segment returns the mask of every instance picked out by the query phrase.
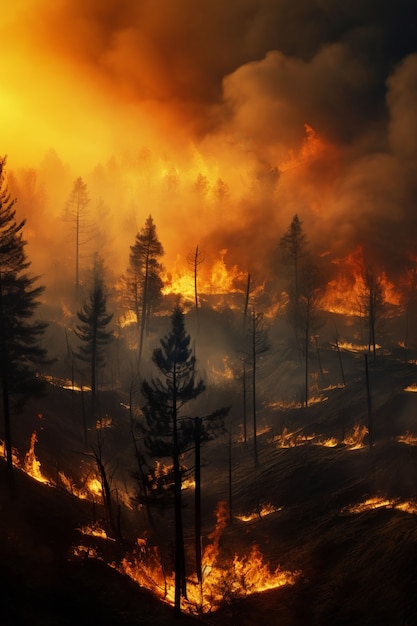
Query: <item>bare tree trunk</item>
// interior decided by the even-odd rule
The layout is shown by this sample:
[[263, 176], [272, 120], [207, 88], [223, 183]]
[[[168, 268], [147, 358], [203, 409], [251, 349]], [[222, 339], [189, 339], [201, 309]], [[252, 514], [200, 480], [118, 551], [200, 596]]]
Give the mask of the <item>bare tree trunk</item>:
[[0, 336], [1, 358], [2, 397], [3, 401], [3, 409], [6, 457], [7, 469], [7, 480], [10, 498], [13, 499], [15, 495], [15, 484], [13, 467], [12, 448], [11, 423], [9, 399], [8, 373], [7, 364], [8, 366], [6, 334], [3, 306], [3, 298], [2, 275], [0, 271]]
[[369, 443], [369, 447], [372, 448], [373, 444], [373, 431], [372, 408], [371, 395], [369, 375], [368, 361], [367, 354], [364, 354], [365, 360], [366, 385], [367, 395], [368, 419], [368, 427]]
[[257, 434], [257, 417], [256, 394], [256, 317], [254, 312], [253, 315], [252, 342], [252, 392], [253, 414], [253, 426], [254, 448], [254, 460], [256, 466], [258, 463]]
[[195, 425], [195, 502], [195, 548], [196, 570], [197, 580], [201, 586], [202, 580], [202, 562], [201, 539], [201, 460], [200, 455], [201, 433], [201, 418], [197, 417], [194, 419]]

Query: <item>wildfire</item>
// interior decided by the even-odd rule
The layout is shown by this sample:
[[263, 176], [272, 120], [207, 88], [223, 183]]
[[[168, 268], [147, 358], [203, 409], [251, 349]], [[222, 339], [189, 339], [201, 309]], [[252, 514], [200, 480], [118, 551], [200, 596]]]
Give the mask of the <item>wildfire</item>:
[[320, 156], [327, 147], [325, 143], [311, 126], [307, 124], [304, 124], [306, 135], [300, 150], [296, 153], [291, 150], [289, 157], [286, 161], [279, 164], [280, 173], [297, 167], [311, 160]]
[[408, 432], [404, 435], [400, 435], [397, 439], [399, 442], [414, 446], [416, 446], [417, 444], [417, 436]]
[[[210, 269], [201, 270], [201, 275], [198, 280], [198, 294], [203, 295], [218, 294], [243, 293], [245, 284], [247, 279], [247, 275], [239, 269], [237, 265], [228, 268], [224, 259], [227, 253], [227, 249], [224, 249], [219, 252], [219, 258], [215, 261]], [[193, 272], [188, 268], [176, 267], [173, 271], [169, 272], [164, 278], [165, 287], [162, 292], [166, 295], [171, 294], [178, 294], [182, 295], [184, 299], [194, 302], [195, 298], [195, 288]]]
[[39, 482], [47, 484], [50, 484], [50, 481], [42, 474], [41, 469], [41, 465], [35, 454], [35, 445], [38, 441], [36, 431], [34, 431], [31, 436], [30, 446], [28, 451], [25, 456], [23, 466], [24, 471], [33, 478]]
[[350, 450], [353, 450], [361, 448], [364, 446], [364, 439], [368, 433], [368, 429], [362, 425], [356, 424], [351, 432], [345, 436], [343, 443], [348, 446]]
[[[12, 450], [12, 462], [14, 466], [19, 466], [20, 462], [19, 458], [19, 454], [17, 449], [13, 447]], [[6, 458], [7, 454], [6, 453], [6, 449], [4, 441], [0, 439], [0, 456], [4, 458]]]
[[83, 526], [77, 529], [84, 535], [101, 538], [107, 540], [112, 541], [116, 540], [108, 536], [104, 528], [102, 528], [98, 522], [96, 522], [91, 524]]
[[412, 383], [412, 384], [404, 388], [404, 391], [409, 392], [417, 392], [417, 383]]
[[267, 503], [259, 506], [253, 511], [247, 514], [236, 515], [236, 518], [241, 521], [246, 523], [255, 521], [267, 516], [275, 512], [282, 510], [283, 507], [274, 507], [271, 503]]
[[295, 431], [291, 432], [285, 427], [280, 435], [275, 436], [272, 440], [272, 442], [276, 443], [278, 448], [290, 448], [306, 444], [315, 439], [316, 435], [315, 434], [307, 435], [301, 434], [300, 430]]
[[382, 508], [388, 509], [387, 508], [400, 510], [412, 514], [417, 514], [417, 501], [413, 500], [409, 501], [400, 501], [397, 499], [390, 499], [377, 496], [366, 499], [362, 502], [355, 505], [352, 505], [342, 508], [342, 514], [359, 514], [371, 510]]
[[[356, 316], [361, 316], [363, 313], [364, 294], [366, 293], [365, 277], [365, 265], [362, 247], [357, 247], [353, 252], [342, 259], [338, 259], [332, 262], [339, 267], [338, 277], [328, 282], [322, 303], [325, 310], [343, 315]], [[381, 285], [385, 302], [392, 305], [398, 306], [401, 301], [401, 295], [383, 271], [378, 274], [378, 280]]]
[[[228, 522], [228, 512], [225, 503], [219, 503], [216, 513], [217, 522], [214, 530], [208, 538], [209, 542], [204, 551], [202, 562], [203, 581], [200, 587], [194, 575], [188, 579], [187, 600], [183, 599], [183, 610], [198, 614], [217, 610], [221, 605], [230, 600], [286, 585], [294, 584], [300, 573], [283, 571], [278, 566], [273, 572], [264, 560], [258, 546], [253, 546], [249, 555], [241, 557], [237, 555], [230, 561], [223, 561], [220, 556], [219, 543], [222, 534]], [[158, 549], [148, 546], [145, 538], [139, 538], [136, 552], [123, 560], [119, 569], [134, 579], [138, 584], [147, 588], [169, 603], [174, 604], [174, 574], [166, 574], [163, 569]]]
[[301, 430], [291, 432], [285, 427], [280, 435], [276, 435], [272, 440], [273, 443], [276, 443], [278, 448], [292, 448], [298, 446], [306, 445], [309, 443], [325, 447], [336, 447], [341, 443], [351, 450], [362, 448], [364, 445], [363, 441], [368, 432], [367, 427], [356, 424], [353, 428], [351, 432], [346, 435], [342, 442], [334, 437], [323, 438], [319, 435], [313, 434], [306, 435], [301, 433]]
[[234, 372], [229, 363], [229, 357], [224, 355], [222, 359], [223, 369], [217, 368], [213, 365], [211, 366], [210, 371], [215, 382], [222, 381], [229, 381], [235, 378]]

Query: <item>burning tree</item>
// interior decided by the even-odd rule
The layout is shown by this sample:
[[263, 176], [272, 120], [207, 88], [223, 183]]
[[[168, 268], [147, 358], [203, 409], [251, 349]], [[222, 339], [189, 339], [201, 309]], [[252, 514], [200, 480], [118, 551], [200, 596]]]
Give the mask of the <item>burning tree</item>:
[[[16, 223], [15, 199], [11, 198], [6, 185], [4, 171], [6, 158], [1, 158], [0, 163], [0, 370], [4, 425], [4, 433], [10, 490], [13, 492], [13, 473], [10, 398], [12, 394], [21, 402], [30, 395], [40, 394], [44, 382], [35, 374], [34, 365], [46, 361], [46, 350], [40, 346], [40, 340], [47, 327], [47, 323], [30, 321], [39, 303], [38, 299], [45, 289], [41, 286], [35, 287], [36, 277], [31, 277], [26, 271], [30, 265], [25, 252], [25, 243], [22, 232], [26, 220]], [[20, 405], [17, 401], [16, 408]]]
[[75, 333], [82, 343], [80, 346], [76, 357], [82, 361], [87, 362], [90, 366], [91, 387], [93, 412], [95, 411], [97, 391], [97, 372], [99, 368], [104, 366], [106, 362], [105, 355], [105, 347], [111, 342], [113, 334], [106, 329], [114, 316], [107, 312], [107, 299], [105, 289], [103, 260], [100, 257], [96, 256], [93, 267], [92, 274], [92, 285], [88, 300], [77, 314], [79, 322], [76, 327]]
[[163, 283], [160, 275], [163, 268], [158, 260], [164, 253], [163, 247], [157, 236], [156, 227], [150, 214], [144, 226], [136, 236], [135, 244], [130, 247], [129, 266], [127, 272], [127, 288], [128, 304], [135, 313], [139, 332], [139, 346], [138, 361], [140, 364], [143, 348], [145, 330], [148, 326], [151, 315], [161, 298]]
[[195, 442], [197, 450], [201, 441], [211, 439], [221, 426], [228, 409], [220, 409], [204, 419], [186, 416], [182, 413], [185, 405], [194, 400], [206, 389], [203, 379], [196, 380], [195, 358], [190, 347], [191, 336], [185, 332], [184, 313], [178, 304], [171, 315], [171, 331], [160, 341], [161, 347], [154, 350], [152, 360], [164, 378], [152, 378], [150, 382], [143, 380], [142, 392], [146, 400], [143, 410], [145, 418], [143, 428], [146, 446], [151, 456], [161, 457], [172, 456], [173, 466], [174, 511], [175, 521], [175, 610], [180, 611], [181, 596], [186, 594], [184, 541], [182, 515], [182, 500], [181, 496], [182, 474], [179, 455]]

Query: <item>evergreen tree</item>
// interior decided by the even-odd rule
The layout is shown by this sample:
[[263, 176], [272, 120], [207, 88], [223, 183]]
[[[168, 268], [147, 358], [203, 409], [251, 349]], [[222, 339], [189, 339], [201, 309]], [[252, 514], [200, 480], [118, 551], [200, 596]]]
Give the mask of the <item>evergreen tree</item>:
[[80, 345], [76, 356], [82, 361], [89, 363], [90, 369], [93, 410], [95, 409], [95, 405], [97, 390], [97, 375], [98, 369], [104, 366], [106, 362], [105, 348], [111, 342], [113, 334], [107, 328], [114, 315], [107, 312], [107, 299], [105, 286], [103, 260], [96, 256], [94, 263], [92, 274], [92, 286], [87, 301], [77, 315], [79, 322], [76, 327], [75, 333], [82, 343]]
[[283, 253], [283, 260], [286, 265], [293, 268], [293, 276], [288, 288], [289, 294], [288, 319], [294, 330], [296, 348], [302, 355], [302, 347], [300, 344], [299, 330], [300, 320], [300, 276], [302, 263], [304, 258], [308, 253], [308, 243], [303, 228], [303, 223], [299, 218], [297, 214], [295, 214], [290, 225], [280, 241], [280, 246]]
[[89, 220], [88, 211], [88, 207], [90, 200], [86, 184], [80, 176], [73, 182], [73, 187], [66, 203], [64, 214], [64, 219], [72, 224], [75, 249], [75, 299], [77, 305], [80, 297], [80, 248], [88, 242], [92, 235], [93, 225]]
[[40, 341], [47, 327], [47, 323], [32, 321], [32, 317], [39, 303], [38, 299], [45, 289], [35, 285], [37, 278], [29, 275], [27, 271], [30, 265], [25, 252], [25, 242], [22, 231], [26, 220], [16, 222], [15, 199], [11, 198], [5, 179], [5, 171], [6, 158], [0, 158], [0, 366], [1, 388], [3, 408], [5, 445], [8, 465], [9, 485], [13, 490], [12, 440], [11, 433], [11, 396], [15, 399], [15, 408], [19, 408], [27, 397], [41, 393], [45, 383], [37, 376], [35, 365], [46, 361], [46, 350], [40, 345]]
[[151, 456], [173, 456], [173, 480], [175, 519], [175, 607], [178, 614], [180, 610], [180, 597], [186, 593], [184, 544], [182, 520], [182, 505], [181, 494], [182, 476], [180, 464], [180, 454], [190, 446], [196, 442], [196, 432], [198, 437], [198, 444], [202, 441], [210, 439], [222, 428], [224, 418], [229, 409], [220, 409], [204, 419], [184, 415], [184, 407], [191, 401], [196, 399], [206, 388], [203, 379], [196, 380], [195, 365], [195, 358], [190, 347], [191, 337], [186, 333], [182, 308], [178, 304], [171, 315], [171, 332], [160, 340], [161, 346], [153, 351], [153, 361], [163, 378], [154, 378], [148, 383], [145, 379], [142, 384], [142, 392], [146, 400], [143, 410], [145, 421], [143, 427], [145, 444]]
[[127, 283], [128, 300], [129, 306], [135, 311], [139, 332], [139, 351], [138, 358], [139, 364], [142, 356], [145, 329], [149, 327], [150, 318], [160, 299], [163, 285], [161, 277], [162, 266], [158, 260], [164, 253], [164, 249], [157, 236], [156, 227], [150, 214], [141, 230], [137, 233], [135, 243], [130, 249], [129, 263]]

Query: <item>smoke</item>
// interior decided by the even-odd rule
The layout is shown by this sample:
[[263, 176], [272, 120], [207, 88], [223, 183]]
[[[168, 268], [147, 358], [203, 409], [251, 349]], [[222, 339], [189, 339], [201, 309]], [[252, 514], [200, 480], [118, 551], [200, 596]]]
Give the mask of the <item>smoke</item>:
[[205, 251], [207, 267], [226, 248], [225, 263], [263, 274], [274, 272], [277, 244], [295, 212], [299, 214], [315, 250], [332, 260], [360, 244], [374, 261], [395, 274], [414, 245], [416, 186], [417, 34], [410, 0], [379, 4], [369, 0], [239, 0], [230, 4], [215, 0], [144, 0], [134, 3], [127, 0], [65, 0], [52, 4], [46, 0], [21, 0], [6, 8], [0, 32], [0, 48], [8, 62], [0, 67], [3, 95], [1, 126], [3, 142], [0, 152], [9, 154], [8, 164], [19, 182], [27, 168], [35, 168], [45, 198], [42, 206], [22, 200], [20, 211], [29, 210], [34, 256], [41, 259], [40, 272], [47, 274], [45, 247], [48, 236], [65, 239], [58, 217], [76, 176], [84, 177], [90, 189], [92, 214], [107, 232], [105, 256], [116, 273], [125, 270], [135, 233], [152, 213], [171, 268], [186, 265], [186, 255], [198, 244]]

